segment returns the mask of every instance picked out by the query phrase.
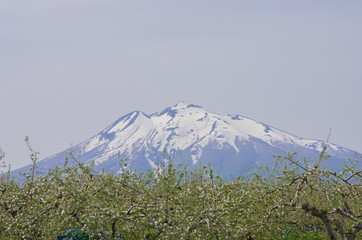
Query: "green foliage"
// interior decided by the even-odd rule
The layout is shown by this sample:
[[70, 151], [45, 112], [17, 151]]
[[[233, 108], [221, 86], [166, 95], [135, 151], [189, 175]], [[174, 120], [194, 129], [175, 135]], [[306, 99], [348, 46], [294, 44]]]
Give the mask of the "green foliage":
[[[103, 234], [109, 239], [114, 239], [117, 232], [123, 234], [126, 239], [314, 239], [357, 239], [361, 237], [362, 222], [361, 179], [361, 170], [358, 164], [359, 158], [355, 161], [346, 160], [345, 168], [339, 173], [320, 167], [319, 162], [329, 160], [322, 155], [313, 166], [302, 159], [296, 159], [296, 154], [289, 154], [285, 156], [276, 156], [276, 164], [273, 169], [261, 168], [246, 176], [241, 176], [232, 181], [225, 181], [220, 177], [214, 175], [214, 170], [209, 166], [204, 165], [190, 170], [184, 165], [174, 165], [171, 160], [162, 159], [154, 170], [138, 173], [129, 169], [125, 161], [119, 160], [122, 171], [118, 174], [94, 172], [92, 165], [87, 166], [77, 161], [75, 156], [70, 153], [68, 161], [76, 161], [77, 165], [69, 167], [65, 164], [62, 168], [58, 167], [50, 170], [42, 176], [37, 176], [36, 163], [38, 154], [33, 151], [27, 138], [33, 164], [29, 172], [23, 174], [24, 181], [21, 185], [11, 179], [8, 172], [1, 175], [0, 182], [0, 239], [55, 239], [67, 229], [78, 229], [89, 234], [90, 239], [101, 239]], [[0, 159], [5, 156], [1, 152]]]

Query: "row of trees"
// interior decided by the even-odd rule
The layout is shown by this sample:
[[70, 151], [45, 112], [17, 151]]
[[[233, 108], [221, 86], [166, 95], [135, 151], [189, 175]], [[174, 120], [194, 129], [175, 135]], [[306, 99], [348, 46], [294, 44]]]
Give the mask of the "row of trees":
[[[77, 229], [88, 234], [91, 239], [114, 239], [119, 232], [127, 239], [346, 239], [361, 239], [362, 219], [362, 185], [360, 156], [354, 160], [346, 159], [344, 169], [337, 172], [321, 167], [321, 161], [329, 161], [324, 150], [314, 164], [310, 164], [303, 158], [299, 159], [295, 153], [284, 156], [276, 156], [275, 167], [271, 169], [265, 168], [255, 168], [251, 173], [228, 182], [216, 174], [210, 166], [205, 165], [191, 169], [186, 166], [179, 165], [175, 166], [170, 159], [161, 159], [157, 168], [143, 173], [138, 173], [128, 168], [127, 161], [120, 161], [122, 172], [118, 174], [94, 172], [93, 167], [78, 162], [73, 166], [57, 167], [40, 176], [36, 169], [37, 154], [30, 146], [33, 165], [28, 173], [23, 174], [24, 181], [20, 184], [12, 179], [9, 171], [0, 176], [0, 239], [54, 239], [63, 234], [65, 229]], [[77, 161], [75, 157], [70, 153], [69, 161]]]

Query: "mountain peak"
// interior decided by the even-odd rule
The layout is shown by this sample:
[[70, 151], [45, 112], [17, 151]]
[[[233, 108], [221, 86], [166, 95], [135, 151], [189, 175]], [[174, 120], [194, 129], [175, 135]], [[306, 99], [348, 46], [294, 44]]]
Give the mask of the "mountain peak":
[[[227, 174], [241, 173], [255, 164], [263, 163], [271, 166], [274, 159], [272, 155], [283, 155], [288, 152], [298, 152], [312, 160], [322, 150], [323, 142], [314, 140], [303, 139], [250, 119], [239, 116], [223, 115], [211, 113], [199, 106], [182, 101], [172, 107], [168, 107], [163, 112], [147, 115], [139, 111], [132, 112], [123, 116], [100, 133], [72, 148], [73, 153], [79, 154], [79, 161], [89, 164], [94, 160], [96, 170], [104, 168], [108, 171], [118, 172], [119, 168], [118, 159], [132, 159], [133, 166], [139, 171], [154, 167], [156, 162], [160, 159], [160, 154], [165, 150], [173, 160], [181, 162], [190, 160], [193, 164], [210, 162], [214, 167]], [[334, 160], [356, 156], [354, 152], [329, 143], [327, 153], [333, 156]], [[48, 158], [38, 163], [45, 170], [63, 162], [68, 150]], [[185, 159], [180, 156], [181, 151]]]
[[179, 102], [175, 105], [172, 107], [170, 108], [173, 110], [179, 110], [187, 108], [189, 104], [188, 103], [184, 101], [181, 101]]
[[171, 110], [179, 110], [193, 107], [198, 108], [202, 108], [202, 107], [197, 105], [191, 104], [188, 103], [184, 101], [181, 101], [179, 102], [175, 105], [172, 107], [171, 106]]

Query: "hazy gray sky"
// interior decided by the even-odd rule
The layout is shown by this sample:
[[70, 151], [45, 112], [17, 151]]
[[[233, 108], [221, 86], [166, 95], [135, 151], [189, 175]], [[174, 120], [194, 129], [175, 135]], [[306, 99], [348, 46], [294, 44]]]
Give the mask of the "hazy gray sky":
[[0, 146], [6, 153], [6, 161], [16, 168], [30, 163], [29, 153], [24, 142], [25, 135], [29, 135], [34, 148], [38, 150], [43, 158], [63, 150], [92, 136], [123, 115], [134, 110], [141, 110], [148, 114], [160, 111], [182, 100], [205, 107], [209, 111], [224, 114], [240, 114], [305, 138], [326, 139], [329, 129], [332, 128], [331, 142], [362, 152], [362, 93], [362, 1], [325, 1], [313, 0], [309, 1], [207, 0], [53, 0], [1, 0], [0, 7]]

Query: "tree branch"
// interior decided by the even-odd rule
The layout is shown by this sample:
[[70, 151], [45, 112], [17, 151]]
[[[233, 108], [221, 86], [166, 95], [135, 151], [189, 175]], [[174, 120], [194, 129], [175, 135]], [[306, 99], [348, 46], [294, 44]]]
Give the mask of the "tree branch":
[[314, 207], [310, 207], [308, 204], [304, 203], [302, 205], [302, 209], [312, 214], [312, 215], [321, 219], [326, 228], [327, 233], [330, 239], [333, 240], [338, 240], [334, 232], [330, 221], [327, 216], [327, 213], [317, 209]]

